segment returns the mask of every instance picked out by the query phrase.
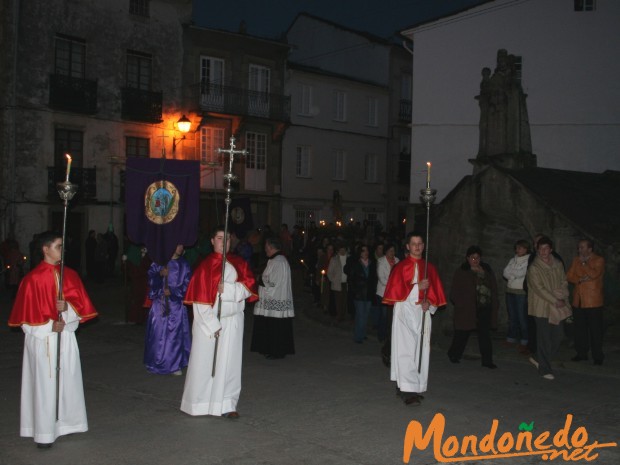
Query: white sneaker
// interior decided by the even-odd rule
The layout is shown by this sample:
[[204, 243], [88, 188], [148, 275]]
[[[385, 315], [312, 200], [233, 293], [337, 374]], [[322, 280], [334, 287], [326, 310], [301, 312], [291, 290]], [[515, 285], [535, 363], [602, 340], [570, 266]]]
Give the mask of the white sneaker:
[[530, 357], [529, 360], [530, 363], [534, 365], [538, 370], [539, 367], [539, 363], [532, 357]]
[[548, 380], [554, 380], [555, 378], [553, 374], [548, 373], [548, 374], [543, 375], [543, 379], [544, 378]]
[[182, 376], [183, 373], [182, 370], [178, 370], [172, 373], [175, 376]]

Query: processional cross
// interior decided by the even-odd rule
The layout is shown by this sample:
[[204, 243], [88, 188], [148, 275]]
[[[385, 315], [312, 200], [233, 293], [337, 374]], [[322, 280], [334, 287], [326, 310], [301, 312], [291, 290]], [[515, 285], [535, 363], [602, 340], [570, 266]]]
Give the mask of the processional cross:
[[[235, 155], [247, 155], [248, 153], [247, 149], [240, 150], [236, 150], [235, 141], [235, 137], [231, 135], [230, 142], [230, 149], [217, 148], [217, 152], [221, 154], [229, 154], [229, 167], [228, 171], [223, 177], [226, 184], [225, 210], [224, 233], [223, 243], [222, 262], [221, 281], [223, 284], [225, 270], [227, 246], [228, 234], [229, 210], [231, 200], [232, 182], [236, 180], [237, 176], [233, 174], [233, 164]], [[219, 337], [216, 336], [215, 346], [212, 367], [212, 377], [215, 375]], [[222, 302], [220, 294], [218, 301], [218, 305], [217, 318], [220, 319], [221, 315], [221, 308]]]

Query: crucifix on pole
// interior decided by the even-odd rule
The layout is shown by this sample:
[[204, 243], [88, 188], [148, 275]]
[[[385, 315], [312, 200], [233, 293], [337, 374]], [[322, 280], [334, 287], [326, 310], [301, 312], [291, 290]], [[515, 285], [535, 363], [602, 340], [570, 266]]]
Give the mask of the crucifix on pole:
[[[218, 148], [217, 152], [221, 154], [229, 154], [229, 168], [227, 173], [223, 176], [226, 186], [224, 231], [222, 261], [221, 281], [223, 284], [226, 261], [226, 256], [227, 250], [229, 213], [231, 200], [232, 182], [238, 178], [233, 173], [233, 164], [235, 155], [247, 155], [248, 153], [247, 149], [240, 150], [236, 150], [235, 141], [235, 136], [230, 137], [230, 149], [224, 149]], [[216, 336], [212, 367], [212, 378], [215, 374], [219, 337]], [[218, 305], [217, 318], [220, 319], [221, 315], [221, 310], [222, 300], [220, 295], [218, 299]]]

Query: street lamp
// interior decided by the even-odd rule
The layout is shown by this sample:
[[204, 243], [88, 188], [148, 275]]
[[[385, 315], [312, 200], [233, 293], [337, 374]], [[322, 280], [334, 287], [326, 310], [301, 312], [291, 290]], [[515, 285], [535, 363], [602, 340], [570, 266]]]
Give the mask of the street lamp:
[[181, 138], [177, 138], [173, 137], [173, 141], [172, 150], [173, 154], [175, 153], [177, 144], [186, 138], [185, 134], [188, 133], [191, 127], [191, 121], [183, 114], [181, 118], [177, 121], [176, 125], [179, 131], [183, 134]]

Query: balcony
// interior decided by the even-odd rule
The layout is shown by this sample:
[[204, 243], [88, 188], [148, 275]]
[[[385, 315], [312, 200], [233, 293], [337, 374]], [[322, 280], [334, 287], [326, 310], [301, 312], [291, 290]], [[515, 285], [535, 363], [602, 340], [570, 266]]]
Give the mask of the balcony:
[[399, 121], [401, 122], [408, 123], [412, 123], [412, 101], [410, 100], [401, 99], [399, 103]]
[[208, 83], [199, 84], [199, 103], [201, 110], [205, 111], [249, 116], [287, 122], [290, 118], [290, 97], [278, 94], [259, 92], [236, 87]]
[[[71, 168], [70, 182], [78, 185], [78, 190], [71, 202], [76, 203], [84, 203], [96, 200], [96, 168]], [[56, 183], [65, 181], [66, 169], [63, 165], [56, 167], [48, 167], [48, 199], [53, 202], [60, 199], [56, 185]]]
[[56, 74], [50, 74], [49, 106], [56, 110], [66, 111], [84, 114], [95, 114], [97, 111], [97, 82], [95, 81]]
[[121, 88], [122, 98], [122, 110], [121, 117], [126, 120], [153, 123], [160, 123], [162, 120], [162, 92], [155, 92], [131, 88]]

